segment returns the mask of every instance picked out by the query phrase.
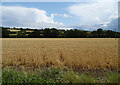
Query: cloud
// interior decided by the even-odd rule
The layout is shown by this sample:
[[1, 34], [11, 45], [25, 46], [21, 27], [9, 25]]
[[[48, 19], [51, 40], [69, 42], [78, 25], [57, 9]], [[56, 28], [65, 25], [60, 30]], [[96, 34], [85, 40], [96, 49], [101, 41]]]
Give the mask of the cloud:
[[64, 17], [66, 18], [73, 17], [67, 14], [51, 14], [52, 17], [57, 16]]
[[118, 18], [113, 18], [115, 19], [111, 19], [111, 21], [98, 23], [96, 24], [97, 23], [88, 25], [82, 25], [78, 24], [73, 26], [72, 27], [76, 29], [87, 30], [91, 31], [96, 30], [99, 28], [101, 28], [105, 30], [114, 30], [114, 32], [116, 28], [116, 31], [120, 31], [118, 29]]
[[[80, 4], [82, 3], [78, 4], [75, 4], [68, 7], [67, 10], [68, 10], [70, 14], [74, 15], [81, 21], [78, 23], [81, 27], [81, 25], [86, 25], [90, 26], [91, 24], [91, 26], [96, 25], [100, 25], [101, 28], [102, 27], [107, 27], [109, 23], [110, 24], [114, 20], [112, 19], [118, 18], [118, 0], [93, 0], [95, 1], [90, 3], [86, 3]], [[101, 26], [102, 23], [103, 26]]]
[[[1, 14], [0, 17], [2, 16], [2, 21], [3, 26], [9, 26], [14, 27], [12, 26], [21, 27], [39, 28], [52, 27], [54, 27], [64, 29], [70, 29], [74, 28], [90, 30], [94, 30], [98, 28], [111, 29], [117, 27], [117, 23], [116, 21], [118, 17], [118, 0], [92, 0], [91, 2], [83, 3], [76, 3], [68, 7], [67, 10], [70, 14], [59, 14], [55, 13], [49, 15], [51, 16], [48, 16], [47, 12], [45, 10], [41, 10], [36, 8], [30, 8], [18, 6], [3, 6], [5, 5], [1, 6], [0, 5], [0, 9], [2, 7], [2, 15]], [[79, 19], [75, 21], [76, 23], [76, 25], [72, 26], [65, 26], [63, 23], [55, 22], [53, 18], [57, 16], [67, 18], [71, 18], [71, 19], [75, 18]]]
[[12, 26], [21, 27], [25, 27], [36, 28], [34, 27], [39, 28], [50, 27], [54, 27], [65, 26], [63, 25], [65, 24], [56, 22], [52, 19], [55, 18], [51, 16], [47, 16], [47, 12], [45, 10], [41, 10], [34, 8], [20, 7], [22, 6], [0, 6], [0, 8], [2, 7], [2, 25], [5, 26], [9, 26], [14, 27]]

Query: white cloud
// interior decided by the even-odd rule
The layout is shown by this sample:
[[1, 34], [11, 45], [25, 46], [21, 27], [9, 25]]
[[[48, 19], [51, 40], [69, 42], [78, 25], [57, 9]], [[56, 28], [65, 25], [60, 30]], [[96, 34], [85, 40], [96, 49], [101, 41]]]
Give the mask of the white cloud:
[[57, 29], [64, 30], [69, 30], [74, 28], [68, 27], [60, 27]]
[[64, 26], [64, 24], [56, 22], [52, 19], [55, 17], [49, 16], [48, 17], [46, 11], [37, 9], [35, 8], [30, 8], [17, 6], [0, 6], [1, 7], [2, 7], [2, 20], [3, 20], [2, 22], [3, 26], [9, 26], [24, 27], [29, 27], [34, 28], [34, 27], [38, 28], [51, 27], [55, 27]]
[[74, 15], [78, 17], [77, 18], [81, 21], [77, 24], [86, 25], [90, 25], [101, 24], [102, 22], [103, 26], [107, 26], [108, 22], [110, 23], [112, 20], [113, 19], [117, 18], [118, 16], [118, 1], [120, 0], [94, 0], [94, 2], [82, 4], [81, 3], [79, 4], [75, 4], [68, 7], [69, 14], [70, 13]]
[[52, 17], [57, 16], [64, 17], [66, 18], [73, 17], [67, 14], [51, 14]]

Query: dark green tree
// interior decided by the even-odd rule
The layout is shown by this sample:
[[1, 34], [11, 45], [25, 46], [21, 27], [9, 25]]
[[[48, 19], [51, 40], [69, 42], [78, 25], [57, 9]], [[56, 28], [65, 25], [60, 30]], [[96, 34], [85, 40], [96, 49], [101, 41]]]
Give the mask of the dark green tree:
[[2, 26], [2, 37], [4, 38], [8, 38], [10, 33], [10, 30], [9, 32], [7, 28], [3, 28]]
[[50, 38], [51, 36], [51, 30], [49, 28], [45, 28], [43, 32], [43, 35], [46, 39], [47, 37]]
[[50, 34], [52, 38], [57, 38], [59, 35], [59, 31], [57, 29], [53, 28], [52, 27], [51, 32]]
[[30, 33], [31, 34], [27, 37], [37, 38], [40, 38], [41, 36], [40, 35], [40, 31], [36, 29], [35, 28], [34, 32]]
[[106, 35], [107, 38], [115, 38], [115, 32], [110, 30], [107, 30]]
[[104, 34], [103, 29], [99, 28], [98, 30], [97, 28], [97, 37], [100, 38], [104, 37]]

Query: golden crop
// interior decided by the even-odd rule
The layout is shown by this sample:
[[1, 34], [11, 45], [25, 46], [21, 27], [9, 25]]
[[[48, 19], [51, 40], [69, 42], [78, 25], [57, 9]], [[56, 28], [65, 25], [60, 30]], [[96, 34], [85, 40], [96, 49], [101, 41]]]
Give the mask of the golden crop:
[[43, 38], [30, 38], [32, 39], [24, 38], [5, 38], [7, 39], [2, 39], [2, 63], [3, 67], [9, 66], [22, 67], [20, 66], [27, 67], [38, 68], [51, 67], [55, 67], [66, 68], [64, 67], [73, 68], [77, 68], [98, 69], [108, 69], [106, 68], [117, 69], [118, 67], [118, 40], [113, 38], [112, 39], [108, 38], [85, 38]]

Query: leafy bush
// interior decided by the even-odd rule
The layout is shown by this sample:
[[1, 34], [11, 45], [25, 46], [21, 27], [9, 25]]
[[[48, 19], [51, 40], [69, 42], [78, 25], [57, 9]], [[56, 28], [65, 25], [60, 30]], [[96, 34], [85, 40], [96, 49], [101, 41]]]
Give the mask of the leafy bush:
[[25, 75], [21, 72], [17, 72], [12, 69], [7, 70], [9, 69], [4, 69], [2, 73], [2, 83], [24, 83]]
[[62, 70], [57, 68], [55, 69], [47, 69], [43, 71], [40, 73], [37, 72], [37, 74], [35, 73], [28, 73], [26, 74], [23, 72], [16, 71], [12, 69], [4, 69], [2, 75], [3, 79], [2, 77], [2, 83], [62, 83], [63, 81], [63, 74], [64, 74]]
[[53, 69], [47, 68], [49, 69], [45, 69], [41, 71], [40, 69], [40, 71], [38, 70], [31, 72], [33, 71], [27, 72], [23, 71], [19, 71], [11, 69], [3, 69], [2, 76], [2, 82], [3, 84], [14, 83], [36, 83], [43, 84], [41, 83], [51, 84], [55, 84], [70, 83], [70, 84], [73, 83], [116, 83], [118, 82], [118, 78], [120, 78], [120, 73], [119, 75], [116, 73], [112, 72], [108, 72], [105, 74], [107, 75], [103, 77], [108, 81], [102, 81], [100, 78], [100, 81], [98, 81], [96, 80], [97, 76], [95, 77], [94, 77], [89, 74], [84, 73], [82, 74], [75, 73], [73, 70], [64, 71], [58, 68], [51, 68]]

